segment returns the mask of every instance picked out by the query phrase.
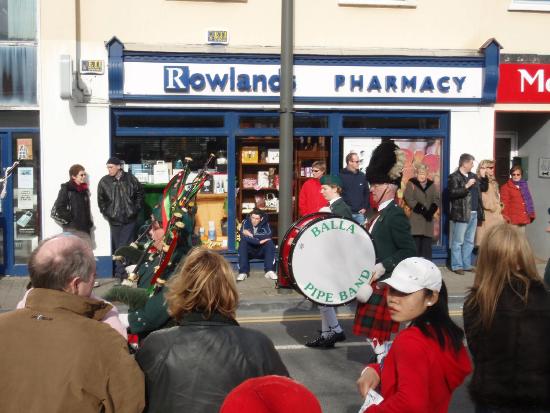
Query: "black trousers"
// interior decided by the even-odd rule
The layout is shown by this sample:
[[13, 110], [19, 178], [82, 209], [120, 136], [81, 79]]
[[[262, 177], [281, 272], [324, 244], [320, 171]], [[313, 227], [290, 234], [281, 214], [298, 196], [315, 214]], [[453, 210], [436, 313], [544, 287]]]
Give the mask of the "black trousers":
[[[111, 232], [111, 236], [113, 247], [113, 252], [120, 247], [129, 245], [130, 243], [134, 241], [136, 225], [136, 220], [122, 225], [110, 225]], [[114, 276], [118, 278], [123, 279], [128, 278], [125, 270], [125, 263], [121, 261], [115, 261], [115, 271]]]
[[431, 261], [432, 257], [432, 241], [433, 243], [432, 237], [428, 237], [419, 235], [414, 235], [413, 238], [415, 242], [416, 246], [417, 256], [425, 258]]

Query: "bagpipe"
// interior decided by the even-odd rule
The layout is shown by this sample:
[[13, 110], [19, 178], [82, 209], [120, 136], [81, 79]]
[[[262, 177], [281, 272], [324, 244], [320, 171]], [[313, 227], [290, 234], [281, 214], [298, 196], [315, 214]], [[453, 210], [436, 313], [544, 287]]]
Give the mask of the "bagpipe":
[[[191, 158], [186, 157], [181, 171], [174, 175], [165, 187], [159, 205], [161, 219], [159, 222], [152, 214], [150, 224], [138, 235], [137, 239], [128, 246], [121, 247], [115, 251], [114, 260], [122, 259], [135, 265], [129, 274], [128, 279], [123, 281], [123, 285], [137, 287], [141, 276], [141, 268], [145, 263], [156, 261], [157, 265], [153, 268], [153, 273], [147, 288], [147, 293], [150, 298], [164, 286], [166, 281], [163, 275], [167, 269], [172, 267], [174, 254], [183, 236], [184, 231], [191, 221], [189, 217], [189, 211], [190, 205], [208, 178], [208, 166], [215, 157], [214, 153], [210, 155], [203, 167], [191, 182], [187, 183], [191, 170]], [[153, 236], [158, 233], [162, 234], [161, 238]]]

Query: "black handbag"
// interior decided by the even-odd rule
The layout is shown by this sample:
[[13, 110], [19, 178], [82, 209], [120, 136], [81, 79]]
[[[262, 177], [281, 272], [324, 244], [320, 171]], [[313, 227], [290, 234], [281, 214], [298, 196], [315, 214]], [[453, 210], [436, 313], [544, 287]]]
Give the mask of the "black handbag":
[[50, 214], [51, 218], [58, 224], [62, 226], [68, 225], [72, 221], [71, 208], [71, 199], [70, 192], [68, 192], [68, 200], [67, 204], [63, 206], [59, 205], [56, 200], [53, 206]]

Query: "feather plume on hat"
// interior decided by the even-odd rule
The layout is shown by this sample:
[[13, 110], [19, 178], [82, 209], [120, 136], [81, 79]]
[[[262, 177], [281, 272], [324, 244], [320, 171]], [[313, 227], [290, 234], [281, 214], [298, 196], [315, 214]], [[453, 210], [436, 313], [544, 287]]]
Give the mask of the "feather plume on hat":
[[400, 186], [404, 166], [406, 159], [405, 153], [390, 139], [383, 139], [381, 143], [374, 150], [365, 172], [367, 180], [369, 184], [390, 183]]

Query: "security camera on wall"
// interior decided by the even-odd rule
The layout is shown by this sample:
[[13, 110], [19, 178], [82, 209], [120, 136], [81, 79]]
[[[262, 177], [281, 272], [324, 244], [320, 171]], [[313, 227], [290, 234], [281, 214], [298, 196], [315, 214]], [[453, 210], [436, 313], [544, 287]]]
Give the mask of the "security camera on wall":
[[71, 99], [73, 95], [73, 63], [72, 59], [70, 55], [60, 55], [60, 97], [63, 99]]

